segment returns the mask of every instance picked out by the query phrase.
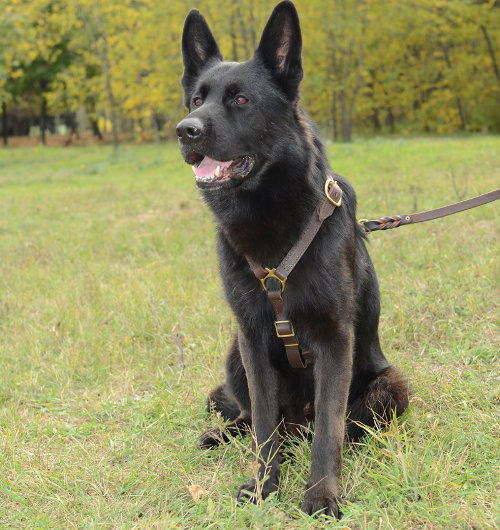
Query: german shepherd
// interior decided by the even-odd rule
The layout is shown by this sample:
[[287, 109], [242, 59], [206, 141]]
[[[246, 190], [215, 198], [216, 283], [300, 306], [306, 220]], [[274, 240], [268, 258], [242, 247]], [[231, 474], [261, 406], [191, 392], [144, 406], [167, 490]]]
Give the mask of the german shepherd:
[[272, 12], [253, 58], [243, 63], [225, 62], [204, 17], [195, 9], [186, 18], [182, 40], [184, 102], [190, 113], [176, 128], [183, 159], [193, 166], [198, 188], [217, 221], [217, 248], [225, 293], [239, 326], [226, 360], [226, 381], [209, 395], [208, 406], [230, 422], [225, 430], [213, 429], [200, 435], [199, 448], [213, 447], [241, 432], [252, 430], [258, 461], [256, 476], [238, 490], [238, 500], [255, 502], [279, 488], [282, 434], [292, 432], [314, 420], [315, 433], [311, 451], [311, 470], [301, 510], [309, 514], [341, 517], [339, 487], [343, 439], [357, 440], [365, 433], [362, 425], [374, 426], [402, 413], [408, 405], [408, 391], [404, 379], [389, 363], [380, 348], [378, 333], [380, 304], [377, 278], [365, 245], [365, 234], [356, 221], [356, 196], [348, 180], [335, 176], [343, 193], [343, 202], [325, 222], [287, 280], [283, 295], [284, 309], [302, 348], [312, 351], [313, 363], [304, 369], [290, 367], [284, 347], [273, 326], [276, 316], [265, 290], [252, 271], [249, 261], [275, 268], [297, 240], [323, 197], [325, 180], [332, 174], [318, 130], [299, 106], [299, 86], [303, 76], [301, 57], [301, 34], [297, 12], [291, 1], [282, 1]]

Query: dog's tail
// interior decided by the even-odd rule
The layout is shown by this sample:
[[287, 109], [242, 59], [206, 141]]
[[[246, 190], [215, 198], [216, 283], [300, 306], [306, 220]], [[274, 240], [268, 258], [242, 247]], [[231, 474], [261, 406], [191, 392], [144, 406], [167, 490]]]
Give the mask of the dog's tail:
[[362, 425], [372, 427], [379, 424], [383, 425], [389, 423], [392, 419], [394, 414], [397, 416], [401, 415], [407, 407], [409, 402], [409, 398], [408, 387], [402, 375], [394, 367], [388, 367], [381, 372], [368, 386], [364, 393], [349, 404], [349, 411], [346, 426], [346, 434], [349, 441], [355, 441], [360, 439], [366, 432]]
[[238, 405], [232, 397], [228, 395], [224, 384], [218, 387], [211, 392], [207, 400], [207, 409], [209, 412], [213, 411], [221, 413], [223, 418], [229, 421], [233, 421], [240, 416], [240, 410]]

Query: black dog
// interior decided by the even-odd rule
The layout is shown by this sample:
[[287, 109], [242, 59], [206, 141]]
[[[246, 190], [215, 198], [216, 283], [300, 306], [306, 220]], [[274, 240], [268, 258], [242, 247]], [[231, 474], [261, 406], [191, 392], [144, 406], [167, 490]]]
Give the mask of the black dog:
[[[277, 266], [297, 240], [325, 196], [325, 181], [331, 174], [322, 141], [314, 124], [305, 115], [298, 104], [299, 85], [303, 76], [301, 61], [301, 37], [298, 16], [292, 2], [282, 2], [273, 10], [253, 58], [245, 63], [224, 62], [215, 40], [203, 16], [193, 9], [185, 21], [182, 46], [185, 71], [182, 80], [189, 115], [176, 126], [184, 159], [194, 166], [197, 184], [218, 222], [218, 252], [225, 293], [238, 322], [238, 331], [226, 361], [226, 382], [209, 395], [209, 405], [230, 421], [227, 430], [231, 435], [252, 427], [259, 465], [257, 476], [239, 490], [238, 499], [255, 501], [259, 493], [264, 497], [278, 488], [281, 433], [293, 431], [314, 418], [315, 434], [312, 446], [311, 472], [302, 509], [308, 514], [340, 515], [338, 503], [343, 439], [358, 439], [365, 432], [360, 424], [373, 425], [403, 412], [408, 403], [407, 387], [400, 374], [388, 363], [381, 350], [378, 337], [379, 293], [375, 272], [365, 246], [364, 235], [355, 218], [356, 196], [350, 184], [340, 176], [335, 176], [342, 191], [342, 203], [324, 223], [287, 280], [282, 296], [286, 322], [300, 346], [311, 353], [312, 363], [305, 368], [291, 368], [278, 330], [273, 324], [277, 319], [275, 310], [252, 268]], [[213, 430], [201, 435], [199, 447], [212, 447], [228, 438], [223, 431]], [[266, 282], [276, 291], [276, 276]]]

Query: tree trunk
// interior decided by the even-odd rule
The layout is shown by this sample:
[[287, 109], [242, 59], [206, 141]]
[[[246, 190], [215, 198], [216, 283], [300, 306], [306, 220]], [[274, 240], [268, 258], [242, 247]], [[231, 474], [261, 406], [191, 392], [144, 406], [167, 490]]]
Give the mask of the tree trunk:
[[116, 117], [114, 96], [112, 87], [107, 40], [103, 24], [99, 0], [96, 1], [97, 8], [97, 20], [102, 41], [102, 61], [105, 77], [105, 82], [108, 101], [110, 109], [110, 117], [112, 126], [113, 144], [115, 150], [118, 150], [118, 139], [117, 122]]
[[486, 41], [489, 53], [492, 63], [493, 70], [498, 83], [500, 89], [500, 72], [493, 47], [486, 28], [483, 24], [480, 27], [483, 33], [483, 35]]
[[42, 105], [40, 119], [40, 127], [41, 133], [42, 143], [45, 147], [46, 143], [46, 136], [47, 114], [47, 102], [45, 97], [42, 97]]
[[333, 135], [333, 139], [335, 142], [338, 141], [338, 130], [337, 109], [337, 94], [335, 90], [333, 91], [332, 102], [332, 123]]
[[[365, 34], [367, 22], [367, 13], [368, 9], [367, 2], [363, 2], [364, 9], [361, 21], [361, 38], [357, 60], [355, 82], [349, 107], [348, 126], [348, 141], [351, 141], [352, 135], [352, 131], [354, 120], [354, 111], [356, 98], [361, 86], [362, 79], [361, 78], [361, 71], [363, 67], [364, 61]], [[359, 5], [357, 2], [356, 7], [356, 11], [358, 13]]]
[[152, 119], [154, 132], [155, 138], [155, 144], [158, 145], [160, 144], [160, 129], [157, 115], [153, 111], [152, 115]]
[[370, 117], [371, 119], [374, 133], [379, 133], [382, 127], [380, 120], [379, 109], [375, 93], [377, 84], [377, 81], [375, 71], [369, 70], [371, 80], [366, 85], [369, 90], [369, 96], [372, 102], [372, 113]]
[[99, 128], [98, 122], [96, 119], [90, 118], [89, 117], [93, 135], [97, 137], [98, 139], [102, 141], [103, 140], [103, 136]]
[[229, 31], [231, 40], [232, 48], [232, 61], [238, 62], [237, 42], [236, 33], [236, 6], [237, 2], [234, 0], [231, 3], [231, 13], [229, 23]]
[[[461, 131], [465, 131], [467, 127], [466, 120], [465, 111], [463, 107], [462, 101], [457, 91], [450, 86], [450, 89], [454, 92], [456, 104], [461, 124]], [[452, 66], [447, 47], [443, 45], [442, 48], [446, 64], [451, 72], [453, 70]]]
[[346, 142], [350, 142], [351, 138], [351, 132], [350, 121], [348, 118], [348, 110], [346, 107], [346, 95], [345, 90], [346, 89], [342, 88], [340, 94], [340, 105], [341, 125], [341, 129], [342, 141]]
[[251, 50], [254, 48], [249, 48], [250, 39], [248, 33], [254, 31], [251, 26], [254, 24], [253, 20], [249, 20], [248, 17], [247, 11], [245, 11], [245, 16], [242, 16], [239, 2], [236, 5], [236, 13], [240, 28], [241, 40], [243, 47], [245, 59], [248, 59], [251, 55]]
[[55, 121], [54, 125], [55, 127], [55, 134], [59, 135], [60, 123], [61, 121], [59, 108], [57, 108], [55, 114]]
[[7, 117], [7, 108], [6, 103], [4, 100], [2, 103], [2, 131], [3, 143], [6, 148], [8, 144], [8, 133], [7, 126], [8, 128]]
[[392, 109], [392, 107], [389, 107], [387, 116], [386, 121], [390, 129], [390, 132], [393, 133], [395, 132], [395, 118]]
[[257, 48], [257, 44], [256, 25], [254, 13], [254, 4], [253, 0], [250, 0], [247, 13], [249, 23], [250, 31], [250, 36], [251, 50], [255, 50]]
[[[366, 0], [357, 0], [352, 8], [355, 26], [359, 24], [360, 42], [356, 45], [355, 31], [350, 27], [353, 21], [347, 11], [346, 2], [342, 0], [334, 3], [338, 22], [335, 22], [330, 31], [330, 36], [332, 48], [332, 63], [334, 84], [342, 86], [338, 92], [338, 101], [340, 113], [340, 131], [343, 142], [351, 142], [354, 119], [354, 111], [357, 94], [361, 87], [362, 81], [361, 73], [364, 61], [365, 32], [367, 23], [367, 12], [368, 8]], [[355, 75], [354, 82], [351, 89], [349, 78], [353, 71]], [[346, 47], [346, 29], [351, 36]], [[332, 98], [332, 105], [334, 101], [336, 106], [336, 99]], [[328, 19], [328, 13], [325, 13], [325, 18]]]
[[70, 145], [72, 141], [73, 136], [76, 136], [77, 140], [79, 140], [79, 134], [78, 125], [75, 113], [70, 111], [66, 111], [64, 118], [64, 124], [69, 128], [69, 133], [65, 143], [66, 146]]
[[487, 44], [488, 49], [489, 53], [492, 63], [493, 70], [496, 78], [499, 89], [500, 91], [500, 72], [493, 46], [486, 28], [483, 24], [480, 27]]
[[380, 133], [381, 129], [381, 124], [379, 116], [379, 112], [378, 108], [374, 107], [373, 106], [371, 119], [372, 121], [373, 129], [375, 133]]

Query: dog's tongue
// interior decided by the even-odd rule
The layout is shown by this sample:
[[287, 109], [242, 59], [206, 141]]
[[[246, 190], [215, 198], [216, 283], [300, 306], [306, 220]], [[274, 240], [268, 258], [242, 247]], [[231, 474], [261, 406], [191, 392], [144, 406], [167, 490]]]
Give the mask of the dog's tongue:
[[217, 161], [205, 156], [201, 162], [198, 166], [194, 168], [195, 175], [198, 177], [209, 177], [214, 175], [218, 165], [222, 169], [230, 166], [233, 161]]

